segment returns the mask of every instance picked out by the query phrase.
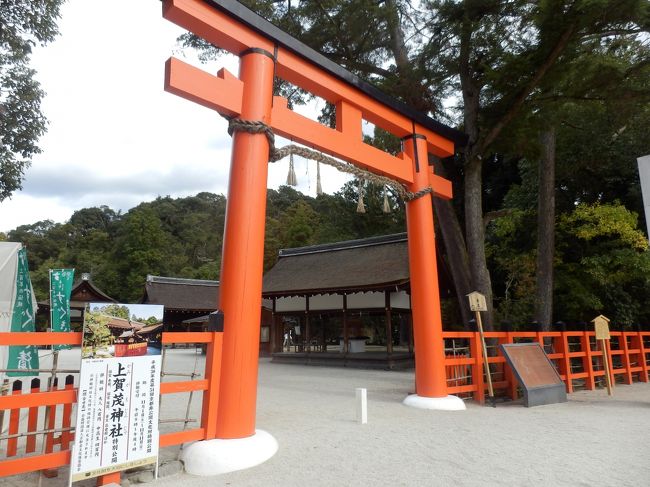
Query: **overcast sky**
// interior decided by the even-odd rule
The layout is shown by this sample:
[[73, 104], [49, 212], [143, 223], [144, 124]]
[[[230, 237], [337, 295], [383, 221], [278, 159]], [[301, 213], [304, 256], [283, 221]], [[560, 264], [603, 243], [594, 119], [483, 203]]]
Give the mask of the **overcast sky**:
[[[47, 134], [39, 140], [43, 152], [35, 157], [25, 176], [24, 189], [0, 204], [0, 232], [46, 219], [62, 222], [67, 220], [76, 209], [104, 205], [125, 211], [141, 202], [167, 195], [178, 197], [207, 191], [226, 194], [230, 159], [230, 138], [227, 134], [225, 121], [215, 112], [163, 91], [164, 61], [172, 55], [183, 57], [175, 41], [183, 31], [175, 25], [163, 19], [160, 0], [69, 0], [64, 4], [59, 25], [61, 34], [56, 41], [43, 48], [36, 49], [32, 57], [32, 65], [38, 72], [38, 79], [46, 93], [42, 108], [50, 123]], [[300, 191], [315, 195], [315, 164], [297, 159], [296, 168]], [[345, 179], [327, 167], [321, 167], [323, 189], [330, 193], [339, 189]], [[288, 161], [282, 161], [270, 166], [269, 187], [276, 188], [286, 180]], [[237, 59], [231, 57], [201, 68], [214, 73], [222, 65], [237, 75]], [[199, 65], [187, 52], [186, 62]]]

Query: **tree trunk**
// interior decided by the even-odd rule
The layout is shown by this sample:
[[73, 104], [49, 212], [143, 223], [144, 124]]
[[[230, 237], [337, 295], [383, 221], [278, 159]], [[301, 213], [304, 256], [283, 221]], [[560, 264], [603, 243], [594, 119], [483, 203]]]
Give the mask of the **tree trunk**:
[[485, 251], [485, 230], [483, 222], [482, 197], [482, 182], [481, 171], [482, 167], [480, 159], [475, 157], [465, 162], [465, 225], [468, 255], [470, 268], [472, 291], [477, 291], [485, 295], [488, 309], [485, 313], [483, 325], [488, 330], [493, 330], [493, 309], [491, 279], [487, 267]]
[[[461, 227], [451, 201], [438, 198], [433, 198], [435, 214], [440, 230], [445, 251], [449, 264], [461, 314], [464, 325], [467, 328], [472, 317], [468, 302], [467, 295], [471, 292], [469, 262], [464, 238]], [[434, 162], [436, 174], [446, 178], [446, 172], [441, 162], [437, 160]]]
[[540, 135], [541, 154], [539, 162], [538, 218], [538, 233], [536, 281], [535, 319], [540, 325], [542, 330], [549, 331], [551, 327], [553, 312], [553, 275], [555, 216], [555, 163], [556, 135], [555, 128], [551, 127]]
[[471, 292], [469, 262], [464, 240], [461, 228], [450, 201], [434, 198], [434, 205], [435, 213], [441, 231], [443, 243], [451, 272], [454, 286], [464, 326], [467, 328], [472, 317], [467, 296]]
[[465, 206], [465, 233], [470, 269], [472, 291], [477, 291], [485, 295], [488, 310], [484, 315], [484, 327], [488, 330], [493, 330], [493, 310], [491, 282], [486, 262], [482, 202], [482, 162], [479, 150], [479, 118], [481, 85], [474, 77], [471, 64], [472, 23], [468, 18], [464, 18], [460, 37], [459, 70], [463, 100], [464, 129], [468, 136], [468, 142], [464, 152], [465, 188], [464, 200]]
[[[435, 216], [440, 229], [445, 250], [448, 259], [461, 314], [464, 324], [467, 327], [471, 318], [471, 314], [466, 296], [471, 291], [469, 265], [466, 247], [459, 221], [450, 201], [446, 201], [433, 197]], [[417, 76], [412, 75], [414, 67], [409, 58], [409, 54], [401, 24], [398, 6], [396, 0], [387, 0], [386, 5], [390, 39], [390, 48], [393, 54], [399, 76], [406, 80], [418, 80]], [[409, 88], [407, 84], [402, 94], [405, 100], [409, 100], [413, 104], [413, 94], [419, 93], [418, 84], [414, 85]], [[436, 161], [435, 168], [436, 173], [445, 177], [445, 171], [441, 164]]]

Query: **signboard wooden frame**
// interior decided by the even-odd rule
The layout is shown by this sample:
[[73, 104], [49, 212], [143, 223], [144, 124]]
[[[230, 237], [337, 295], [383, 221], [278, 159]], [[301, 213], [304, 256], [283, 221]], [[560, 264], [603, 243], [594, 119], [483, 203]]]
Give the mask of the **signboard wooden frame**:
[[526, 407], [530, 407], [561, 402], [567, 402], [566, 386], [552, 363], [539, 343], [501, 344], [501, 350], [508, 364], [512, 369], [519, 383], [524, 391], [524, 402]]

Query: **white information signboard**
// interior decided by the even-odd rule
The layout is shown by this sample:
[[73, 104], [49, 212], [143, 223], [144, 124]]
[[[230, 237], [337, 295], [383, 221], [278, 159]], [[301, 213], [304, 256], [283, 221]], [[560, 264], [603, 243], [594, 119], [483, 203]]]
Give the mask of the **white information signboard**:
[[[77, 407], [75, 438], [71, 463], [71, 481], [73, 482], [157, 462], [159, 434], [158, 426], [161, 362], [159, 350], [144, 334], [152, 327], [133, 318], [138, 315], [131, 308], [127, 314], [122, 308], [132, 307], [143, 308], [143, 305], [104, 305], [96, 311], [87, 311], [84, 323], [84, 339]], [[110, 313], [133, 317], [120, 318]], [[159, 313], [162, 320], [162, 307], [152, 306], [161, 309]], [[138, 335], [139, 330], [145, 330], [142, 335]], [[143, 316], [143, 322], [151, 316]]]

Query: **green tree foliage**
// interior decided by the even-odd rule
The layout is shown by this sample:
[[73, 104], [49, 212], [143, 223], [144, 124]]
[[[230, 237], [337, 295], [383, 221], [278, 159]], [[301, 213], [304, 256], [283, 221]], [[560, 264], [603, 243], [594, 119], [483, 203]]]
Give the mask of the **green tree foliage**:
[[[132, 302], [141, 299], [147, 274], [192, 278], [218, 279], [226, 200], [220, 195], [201, 193], [197, 196], [175, 199], [167, 197], [139, 205], [122, 216], [107, 209], [81, 209], [66, 223], [39, 222], [22, 226], [8, 234], [11, 241], [22, 241], [28, 245], [32, 277], [38, 299], [46, 299], [48, 269], [52, 267], [76, 267], [78, 275], [92, 270], [94, 283], [119, 301]], [[618, 323], [650, 322], [650, 316], [645, 305], [650, 288], [650, 256], [645, 235], [637, 228], [637, 216], [619, 202], [580, 203], [558, 217], [557, 232], [555, 320], [570, 322], [587, 321], [602, 312]], [[287, 186], [268, 191], [265, 260], [265, 269], [272, 267], [277, 259], [279, 249], [401, 232], [405, 230], [405, 216], [397, 201], [391, 197], [393, 212], [382, 213], [383, 189], [367, 186], [364, 197], [367, 213], [357, 213], [358, 183], [352, 180], [335, 194], [308, 197]], [[490, 221], [487, 227], [487, 253], [497, 286], [496, 315], [498, 322], [520, 325], [532, 321], [535, 280], [535, 205], [527, 193], [534, 192], [535, 171], [527, 171], [528, 161], [522, 160], [519, 165], [522, 178], [520, 186], [515, 184], [505, 199], [513, 208]], [[110, 215], [109, 219], [89, 219], [102, 224], [81, 225], [88, 220], [78, 215]], [[75, 257], [75, 251], [92, 257], [85, 261], [91, 267], [83, 267], [82, 260]], [[128, 309], [117, 309], [117, 316], [129, 318]]]
[[[49, 269], [56, 267], [73, 267], [77, 274], [90, 271], [94, 283], [107, 294], [122, 302], [136, 302], [142, 297], [147, 274], [200, 279], [219, 279], [226, 203], [224, 195], [200, 193], [195, 196], [180, 198], [163, 197], [139, 205], [122, 215], [105, 206], [78, 210], [63, 224], [46, 221], [21, 226], [8, 233], [8, 240], [22, 242], [28, 246], [32, 279], [38, 299], [47, 299]], [[366, 184], [364, 198], [367, 210], [364, 214], [356, 213], [358, 189], [356, 182], [350, 182], [334, 195], [322, 195], [312, 199], [287, 186], [268, 191], [265, 255], [265, 269], [273, 267], [280, 249], [405, 231], [404, 214], [394, 197], [389, 198], [394, 211], [388, 214], [382, 212], [383, 190]]]
[[106, 315], [124, 319], [129, 320], [129, 308], [123, 305], [121, 306], [117, 304], [108, 304], [110, 305], [103, 306], [95, 311]]
[[535, 213], [531, 210], [526, 211], [518, 209], [510, 212], [495, 220], [488, 228], [486, 250], [495, 283], [501, 284], [496, 290], [499, 297], [495, 300], [496, 318], [498, 322], [512, 324], [529, 323], [532, 319], [533, 303], [535, 288], [535, 242], [531, 237], [531, 228], [535, 228]]
[[[639, 230], [624, 215], [643, 213], [636, 156], [650, 153], [650, 139], [644, 135], [650, 128], [648, 105], [599, 99], [564, 101], [553, 114], [558, 126], [556, 187], [557, 222], [563, 222], [576, 213], [579, 204], [581, 214], [586, 212], [585, 208], [595, 208], [602, 218], [613, 213], [612, 207], [622, 211], [615, 214], [625, 228], [634, 229], [634, 238], [639, 239]], [[492, 190], [487, 199], [498, 217], [487, 225], [488, 258], [493, 278], [499, 320], [527, 323], [533, 319], [530, 281], [534, 276], [534, 269], [527, 265], [536, 255], [535, 241], [537, 186], [537, 161], [533, 149], [528, 156], [512, 160], [505, 158], [495, 168], [490, 162], [489, 182], [485, 185]], [[556, 321], [587, 321], [595, 309], [609, 316], [619, 316], [626, 322], [645, 319], [642, 311], [633, 309], [624, 316], [610, 306], [621, 307], [624, 300], [607, 299], [604, 293], [612, 295], [624, 291], [635, 303], [643, 303], [646, 299], [634, 279], [614, 290], [597, 285], [593, 280], [583, 278], [581, 265], [576, 264], [573, 254], [562, 249], [580, 246], [581, 240], [567, 237], [567, 223], [556, 229], [556, 243], [558, 250], [555, 260], [556, 280], [555, 299], [559, 308], [554, 314]], [[599, 246], [599, 251], [605, 255], [610, 252], [637, 258], [638, 249], [621, 251]], [[602, 226], [581, 227], [580, 232], [603, 232], [608, 227]], [[568, 288], [584, 290], [573, 297], [573, 304], [566, 300]], [[612, 216], [608, 226], [617, 222]], [[644, 268], [640, 263], [636, 270]]]
[[559, 310], [557, 314], [566, 320], [583, 321], [603, 312], [617, 324], [627, 324], [650, 321], [650, 313], [647, 308], [647, 297], [650, 292], [650, 255], [647, 238], [637, 227], [637, 215], [618, 203], [608, 204], [580, 204], [572, 213], [563, 215], [558, 224], [558, 249], [560, 263], [556, 266], [557, 270], [556, 292]]
[[37, 296], [48, 297], [47, 291], [49, 284], [49, 269], [62, 267], [63, 262], [60, 258], [61, 252], [67, 245], [68, 239], [63, 225], [55, 223], [49, 220], [45, 220], [28, 225], [22, 225], [8, 233], [8, 241], [21, 242], [27, 247], [28, 259], [32, 283], [36, 290], [46, 290], [43, 294], [37, 292]]
[[109, 357], [110, 355], [108, 348], [113, 341], [108, 325], [110, 318], [100, 312], [87, 312], [85, 319], [85, 327], [83, 341], [83, 349], [82, 353], [84, 358], [94, 358]]
[[[645, 305], [650, 288], [650, 254], [647, 237], [638, 228], [638, 216], [617, 202], [609, 203], [580, 203], [572, 211], [561, 214], [556, 225], [555, 288], [555, 320], [569, 323], [586, 322], [602, 312], [617, 324], [650, 323], [650, 315]], [[535, 280], [535, 246], [529, 229], [536, 227], [534, 211], [515, 210], [491, 223], [489, 231], [488, 255], [498, 281], [504, 283], [497, 304], [497, 320], [513, 324], [530, 323], [533, 317]]]
[[160, 319], [155, 317], [156, 316], [151, 316], [145, 319], [141, 318], [135, 318], [134, 321], [137, 321], [141, 323], [145, 323], [147, 325], [151, 325], [160, 323], [161, 321]]
[[319, 225], [319, 215], [305, 201], [299, 200], [290, 206], [284, 214], [280, 221], [281, 239], [288, 247], [300, 247], [309, 245], [314, 243], [314, 238], [315, 232]]
[[138, 299], [142, 294], [142, 287], [148, 273], [167, 275], [171, 269], [176, 257], [174, 250], [175, 245], [168, 233], [164, 231], [162, 221], [153, 209], [144, 207], [135, 212], [127, 212], [116, 233], [115, 248], [114, 256], [118, 280], [110, 284], [106, 291], [109, 295], [118, 292], [122, 289], [127, 289], [131, 291], [125, 296], [128, 302], [132, 302]]
[[64, 0], [3, 0], [0, 4], [0, 201], [4, 200], [21, 187], [25, 169], [29, 166], [31, 158], [41, 151], [37, 145], [38, 140], [46, 131], [46, 120], [41, 111], [41, 103], [44, 93], [35, 77], [36, 72], [29, 67], [32, 48], [37, 44], [44, 45], [53, 40], [58, 33], [56, 22], [59, 17], [59, 9]]

